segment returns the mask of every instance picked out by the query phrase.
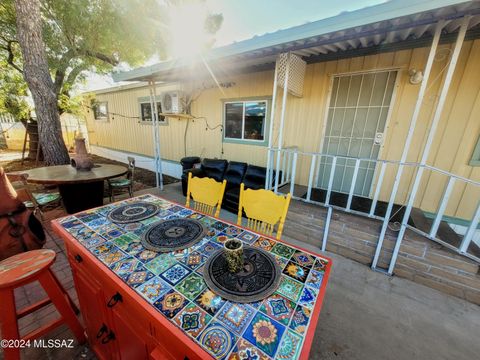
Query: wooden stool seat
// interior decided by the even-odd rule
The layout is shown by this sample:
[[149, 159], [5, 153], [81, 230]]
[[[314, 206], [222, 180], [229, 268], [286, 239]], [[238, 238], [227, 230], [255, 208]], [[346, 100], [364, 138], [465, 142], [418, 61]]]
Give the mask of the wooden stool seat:
[[[45, 249], [41, 249], [18, 254], [4, 260], [0, 262], [0, 318], [2, 339], [11, 340], [33, 340], [47, 333], [64, 322], [69, 326], [80, 344], [86, 341], [84, 331], [75, 314], [76, 307], [68, 294], [61, 285], [50, 268], [56, 257], [55, 251]], [[59, 318], [21, 337], [18, 328], [17, 320], [51, 303], [53, 303], [60, 314]], [[47, 298], [18, 311], [17, 312], [13, 289], [34, 281], [39, 281], [49, 298]], [[5, 360], [20, 359], [20, 348], [3, 348]]]
[[46, 249], [41, 249], [17, 254], [0, 262], [0, 288], [16, 286], [22, 283], [27, 283], [32, 278], [36, 277], [39, 272], [48, 270], [50, 266], [54, 261], [56, 257], [56, 253], [52, 250]]

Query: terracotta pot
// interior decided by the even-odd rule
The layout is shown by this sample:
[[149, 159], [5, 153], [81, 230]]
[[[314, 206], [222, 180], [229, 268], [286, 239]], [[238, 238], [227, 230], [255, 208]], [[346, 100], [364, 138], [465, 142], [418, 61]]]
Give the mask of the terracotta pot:
[[78, 170], [85, 171], [90, 171], [94, 164], [92, 160], [88, 154], [86, 149], [85, 142], [85, 138], [75, 138], [75, 154], [71, 160], [71, 165]]

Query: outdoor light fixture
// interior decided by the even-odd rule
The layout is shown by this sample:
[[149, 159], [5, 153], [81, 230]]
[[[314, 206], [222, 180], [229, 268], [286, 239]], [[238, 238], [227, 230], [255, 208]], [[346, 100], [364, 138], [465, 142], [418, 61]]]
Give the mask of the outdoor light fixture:
[[410, 85], [411, 84], [416, 85], [422, 82], [423, 78], [423, 72], [419, 70], [413, 69], [409, 70], [409, 72], [410, 77], [409, 78]]

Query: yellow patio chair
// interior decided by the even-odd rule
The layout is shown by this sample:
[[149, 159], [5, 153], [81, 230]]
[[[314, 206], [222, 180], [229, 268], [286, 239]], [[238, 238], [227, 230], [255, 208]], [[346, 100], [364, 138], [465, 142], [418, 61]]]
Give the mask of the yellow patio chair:
[[217, 217], [219, 216], [222, 201], [226, 185], [226, 179], [221, 183], [207, 177], [203, 178], [196, 177], [192, 177], [192, 173], [188, 173], [188, 178], [186, 207], [190, 207], [190, 203], [191, 197], [194, 203], [193, 209]]
[[285, 196], [281, 195], [277, 195], [272, 191], [261, 189], [256, 190], [250, 189], [244, 189], [243, 182], [240, 187], [239, 209], [238, 212], [237, 224], [242, 226], [242, 214], [244, 210], [247, 217], [247, 227], [257, 232], [263, 233], [271, 237], [277, 224], [278, 224], [276, 235], [276, 239], [280, 239], [283, 229], [291, 198], [290, 193]]

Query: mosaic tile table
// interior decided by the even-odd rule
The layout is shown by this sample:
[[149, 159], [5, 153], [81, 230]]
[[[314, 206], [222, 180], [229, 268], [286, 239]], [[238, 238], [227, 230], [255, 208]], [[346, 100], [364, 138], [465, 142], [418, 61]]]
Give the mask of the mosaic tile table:
[[[146, 195], [83, 212], [54, 221], [53, 228], [65, 240], [90, 344], [98, 356], [103, 359], [115, 358], [130, 359], [152, 358], [195, 359], [211, 358], [222, 359], [307, 359], [325, 292], [331, 265], [330, 259], [288, 245], [237, 226], [194, 211], [152, 195]], [[222, 247], [225, 240], [234, 236], [247, 244], [260, 247], [273, 255], [282, 270], [282, 278], [278, 289], [273, 295], [259, 302], [246, 304], [234, 303], [221, 298], [208, 289], [202, 277], [203, 266], [209, 255]], [[203, 240], [188, 249], [162, 254], [147, 250], [140, 244], [140, 237], [150, 224], [159, 220], [181, 217], [198, 219], [209, 229]], [[114, 224], [105, 217], [114, 207], [139, 200], [155, 203], [161, 210], [155, 216], [137, 223]]]

